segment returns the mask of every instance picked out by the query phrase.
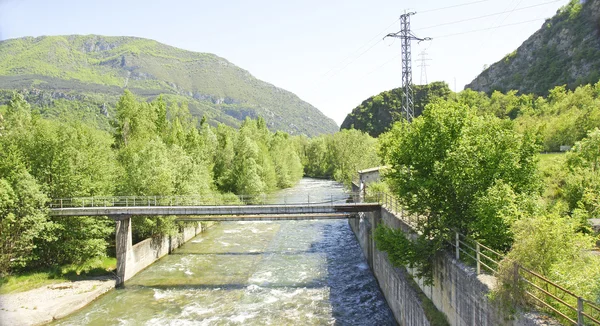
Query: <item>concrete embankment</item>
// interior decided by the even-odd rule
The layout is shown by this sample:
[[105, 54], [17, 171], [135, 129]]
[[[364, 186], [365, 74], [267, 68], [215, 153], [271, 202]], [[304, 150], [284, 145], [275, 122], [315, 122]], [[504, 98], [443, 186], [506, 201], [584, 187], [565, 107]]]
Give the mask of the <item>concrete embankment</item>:
[[174, 250], [204, 231], [209, 227], [216, 223], [214, 222], [199, 222], [194, 225], [183, 228], [177, 235], [152, 238], [144, 240], [132, 246], [130, 254], [128, 258], [128, 274], [128, 279], [147, 267], [162, 257], [170, 253]]
[[[59, 283], [45, 286], [24, 292], [0, 295], [0, 325], [38, 325], [45, 324], [57, 319], [63, 318], [87, 305], [105, 293], [115, 288], [115, 279], [110, 277], [96, 279]], [[169, 236], [146, 239], [132, 246], [131, 251], [130, 265], [132, 276], [150, 265], [202, 232], [208, 227], [212, 226], [213, 222], [205, 222], [183, 228], [180, 233], [174, 236]]]
[[[495, 280], [492, 276], [477, 275], [473, 268], [464, 265], [448, 254], [443, 256], [436, 260], [434, 270], [434, 286], [425, 286], [422, 280], [412, 277], [410, 269], [394, 267], [387, 258], [387, 254], [376, 249], [374, 238], [374, 230], [380, 223], [392, 228], [400, 229], [408, 234], [412, 231], [409, 226], [383, 206], [380, 212], [359, 213], [359, 218], [349, 220], [350, 225], [358, 240], [368, 262], [397, 321], [401, 325], [417, 326], [422, 325], [431, 325], [425, 314], [424, 306], [419, 297], [424, 295], [431, 300], [437, 309], [445, 315], [450, 325], [457, 326], [477, 325], [482, 326], [510, 325], [519, 326], [548, 325], [554, 324], [543, 316], [539, 316], [533, 313], [521, 315], [509, 320], [489, 300], [487, 296]], [[414, 286], [413, 278], [419, 287]]]

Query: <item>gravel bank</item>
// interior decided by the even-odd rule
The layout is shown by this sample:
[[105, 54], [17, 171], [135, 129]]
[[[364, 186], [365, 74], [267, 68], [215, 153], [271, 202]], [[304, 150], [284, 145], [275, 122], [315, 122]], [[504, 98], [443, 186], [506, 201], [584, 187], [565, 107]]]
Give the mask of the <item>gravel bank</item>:
[[38, 325], [47, 323], [53, 320], [62, 318], [80, 309], [116, 286], [113, 278], [103, 278], [101, 279], [87, 280], [59, 283], [46, 286], [24, 292], [0, 295], [0, 325]]

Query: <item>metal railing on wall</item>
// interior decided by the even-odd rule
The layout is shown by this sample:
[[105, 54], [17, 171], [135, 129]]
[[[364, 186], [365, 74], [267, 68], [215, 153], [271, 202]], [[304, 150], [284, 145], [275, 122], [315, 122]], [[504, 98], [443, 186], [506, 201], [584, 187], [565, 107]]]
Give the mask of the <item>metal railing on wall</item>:
[[[513, 266], [514, 282], [518, 282], [521, 288], [531, 303], [554, 314], [558, 318], [570, 324], [577, 325], [600, 325], [600, 305], [579, 296], [545, 277], [514, 262]], [[456, 259], [474, 266], [477, 274], [497, 275], [500, 263], [505, 258], [503, 254], [488, 247], [481, 243], [458, 232], [453, 231], [447, 242], [450, 246]], [[364, 196], [366, 201], [377, 201], [391, 213], [415, 230], [419, 223], [425, 223], [426, 219], [407, 212], [395, 197], [387, 193], [378, 193]]]

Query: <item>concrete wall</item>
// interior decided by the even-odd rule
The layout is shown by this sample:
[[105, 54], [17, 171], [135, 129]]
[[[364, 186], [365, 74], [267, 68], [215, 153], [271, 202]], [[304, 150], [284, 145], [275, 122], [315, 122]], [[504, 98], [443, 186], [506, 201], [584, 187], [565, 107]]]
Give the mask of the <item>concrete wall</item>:
[[[476, 275], [474, 269], [463, 265], [448, 253], [436, 261], [434, 271], [434, 286], [425, 286], [421, 280], [415, 278], [421, 291], [433, 302], [437, 309], [445, 314], [450, 324], [454, 326], [465, 326], [470, 325], [486, 326], [505, 325], [526, 326], [541, 325], [534, 313], [519, 317], [515, 320], [505, 320], [504, 316], [486, 299], [489, 292], [488, 284], [493, 283], [493, 277], [484, 275]], [[406, 233], [413, 236], [410, 227], [403, 222], [385, 208], [381, 208], [381, 212], [373, 213], [360, 213], [358, 218], [349, 220], [350, 225], [356, 236], [385, 297], [397, 320], [400, 325], [429, 325], [416, 291], [410, 285], [407, 273], [412, 273], [408, 269], [393, 267], [387, 258], [387, 254], [377, 251], [373, 239], [373, 229], [380, 223], [392, 228], [401, 229]]]
[[349, 222], [351, 228], [355, 234], [359, 243], [384, 295], [389, 306], [393, 313], [396, 320], [400, 325], [421, 326], [429, 326], [430, 324], [427, 319], [417, 292], [410, 284], [405, 270], [392, 266], [387, 258], [387, 254], [377, 251], [373, 239], [373, 234], [374, 226], [377, 222], [377, 213], [359, 213], [360, 218], [350, 219]]
[[116, 285], [121, 286], [126, 281], [162, 257], [170, 253], [200, 233], [204, 231], [206, 227], [212, 225], [212, 222], [208, 222], [198, 223], [194, 226], [185, 227], [180, 233], [174, 236], [166, 236], [147, 239], [131, 246], [131, 219], [125, 219], [121, 221], [117, 221], [117, 230], [116, 234], [117, 248], [117, 278]]
[[364, 173], [359, 172], [359, 180], [361, 181], [366, 185], [368, 185], [374, 182], [376, 182], [380, 180], [380, 174], [379, 170], [373, 170], [375, 171], [363, 172]]
[[175, 249], [179, 247], [203, 231], [203, 225], [197, 222], [197, 225], [184, 228], [180, 233], [175, 236], [165, 236], [158, 238], [150, 238], [142, 241], [132, 246], [130, 261], [132, 265], [129, 270], [129, 278], [136, 274], [162, 257], [170, 253]]

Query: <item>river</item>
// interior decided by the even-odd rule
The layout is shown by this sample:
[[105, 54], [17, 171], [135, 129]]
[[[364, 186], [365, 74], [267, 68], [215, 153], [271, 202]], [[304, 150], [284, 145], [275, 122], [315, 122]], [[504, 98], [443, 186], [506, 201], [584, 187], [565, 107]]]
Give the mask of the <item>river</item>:
[[[378, 287], [359, 246], [346, 220], [308, 220], [303, 221], [251, 222], [224, 222], [201, 234], [127, 281], [124, 288], [111, 291], [80, 311], [54, 324], [59, 325], [396, 325], [392, 313]], [[345, 197], [343, 187], [332, 181], [304, 178], [295, 187], [278, 192], [281, 198], [293, 196], [333, 196], [339, 200]]]

